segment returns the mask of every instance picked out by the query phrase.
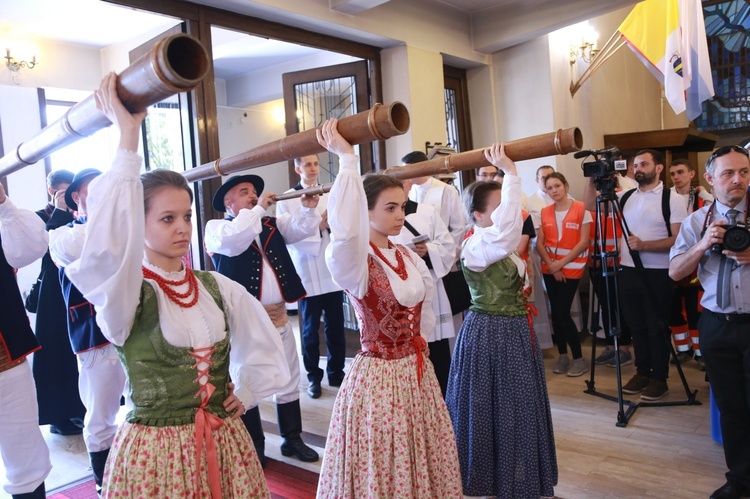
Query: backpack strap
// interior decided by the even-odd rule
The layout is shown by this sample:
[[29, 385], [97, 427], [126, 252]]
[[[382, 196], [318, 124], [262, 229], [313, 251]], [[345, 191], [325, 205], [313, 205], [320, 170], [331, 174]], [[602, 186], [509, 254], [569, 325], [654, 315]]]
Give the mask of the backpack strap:
[[671, 190], [664, 187], [662, 193], [662, 204], [661, 202], [662, 213], [665, 223], [668, 234], [668, 237], [672, 237], [672, 233], [670, 221], [671, 213], [670, 202]]
[[[670, 200], [671, 190], [664, 187], [662, 192], [661, 209], [666, 228], [668, 233], [668, 237], [672, 237], [672, 233], [670, 221], [671, 213]], [[620, 198], [620, 207], [621, 213], [624, 209], [624, 205], [636, 190], [636, 188], [626, 191]]]

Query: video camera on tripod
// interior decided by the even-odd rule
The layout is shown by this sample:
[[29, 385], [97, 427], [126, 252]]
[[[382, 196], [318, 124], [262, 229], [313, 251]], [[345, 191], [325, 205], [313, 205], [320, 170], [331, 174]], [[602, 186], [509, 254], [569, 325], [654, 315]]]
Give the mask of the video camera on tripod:
[[586, 150], [575, 153], [574, 157], [578, 159], [593, 156], [594, 161], [581, 163], [584, 177], [593, 178], [595, 187], [600, 193], [600, 200], [614, 199], [616, 189], [618, 185], [617, 178], [615, 172], [627, 172], [627, 161], [621, 158], [622, 152], [617, 146], [611, 146], [600, 150]]

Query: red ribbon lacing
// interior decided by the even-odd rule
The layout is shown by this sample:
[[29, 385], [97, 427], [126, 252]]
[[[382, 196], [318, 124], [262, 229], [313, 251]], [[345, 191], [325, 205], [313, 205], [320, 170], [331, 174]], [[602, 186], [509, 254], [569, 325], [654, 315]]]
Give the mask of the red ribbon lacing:
[[[209, 475], [209, 485], [212, 499], [218, 499], [222, 498], [217, 449], [212, 433], [223, 425], [223, 420], [215, 415], [205, 411], [209, 401], [216, 388], [210, 383], [201, 384], [201, 378], [205, 376], [210, 380], [209, 367], [214, 364], [210, 357], [216, 348], [211, 346], [192, 350], [189, 354], [197, 360], [193, 366], [198, 372], [196, 382], [201, 386], [195, 397], [201, 396], [201, 403], [196, 414], [195, 420], [196, 466], [195, 484], [196, 496], [200, 497], [200, 465], [204, 439], [206, 444], [206, 457]], [[204, 361], [208, 367], [201, 369], [198, 365]]]
[[418, 384], [421, 388], [421, 382], [424, 372], [424, 356], [423, 352], [428, 346], [427, 341], [419, 333], [415, 333], [411, 340], [413, 347], [414, 345], [417, 361], [417, 370]]

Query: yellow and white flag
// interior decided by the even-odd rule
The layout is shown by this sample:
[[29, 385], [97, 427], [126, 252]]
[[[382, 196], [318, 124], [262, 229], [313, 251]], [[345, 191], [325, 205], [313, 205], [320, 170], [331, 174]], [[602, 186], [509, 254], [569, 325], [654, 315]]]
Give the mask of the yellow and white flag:
[[708, 54], [703, 13], [700, 0], [645, 0], [637, 5], [620, 26], [619, 31], [628, 45], [638, 56], [664, 86], [667, 99], [676, 114], [686, 111], [691, 120], [701, 114], [701, 103], [714, 95], [711, 70]]

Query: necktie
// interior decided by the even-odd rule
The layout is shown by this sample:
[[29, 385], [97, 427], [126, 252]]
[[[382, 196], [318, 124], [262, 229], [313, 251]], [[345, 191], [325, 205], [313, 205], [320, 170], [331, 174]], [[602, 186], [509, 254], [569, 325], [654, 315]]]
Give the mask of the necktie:
[[[720, 268], [718, 277], [717, 300], [718, 306], [722, 309], [726, 308], [729, 304], [731, 291], [731, 272], [733, 264], [733, 261], [722, 254], [720, 265]], [[737, 216], [739, 215], [739, 210], [731, 209], [727, 211], [726, 215], [729, 227], [736, 225]]]

